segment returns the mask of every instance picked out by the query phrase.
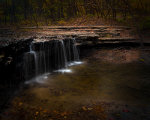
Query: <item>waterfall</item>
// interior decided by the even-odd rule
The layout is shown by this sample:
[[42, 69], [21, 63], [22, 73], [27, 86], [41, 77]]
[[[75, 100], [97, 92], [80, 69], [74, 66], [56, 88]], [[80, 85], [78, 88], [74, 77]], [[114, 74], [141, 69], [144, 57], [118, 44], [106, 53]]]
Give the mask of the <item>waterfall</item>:
[[[79, 60], [79, 56], [78, 51], [76, 45], [76, 40], [74, 39], [69, 39], [67, 40], [60, 40], [44, 41], [31, 43], [29, 52], [25, 53], [24, 58], [24, 65], [25, 79], [28, 80], [39, 75], [41, 75], [45, 73], [53, 72], [55, 70], [66, 69], [68, 66], [77, 64], [77, 63]], [[68, 71], [70, 71], [69, 69]]]
[[25, 72], [25, 79], [28, 79], [32, 76], [37, 76], [38, 74], [38, 62], [37, 55], [35, 51], [33, 51], [32, 46], [33, 48], [33, 43], [31, 43], [30, 46], [30, 51], [26, 53], [25, 52], [24, 59], [24, 63], [23, 61], [24, 65], [23, 63], [25, 70], [24, 68]]
[[79, 54], [77, 49], [76, 42], [75, 38], [73, 38], [73, 49], [74, 61], [79, 61]]
[[65, 63], [65, 68], [69, 67], [68, 66], [67, 63], [67, 59], [65, 47], [63, 40], [60, 40], [62, 47], [63, 51], [61, 52], [63, 52], [63, 56]]

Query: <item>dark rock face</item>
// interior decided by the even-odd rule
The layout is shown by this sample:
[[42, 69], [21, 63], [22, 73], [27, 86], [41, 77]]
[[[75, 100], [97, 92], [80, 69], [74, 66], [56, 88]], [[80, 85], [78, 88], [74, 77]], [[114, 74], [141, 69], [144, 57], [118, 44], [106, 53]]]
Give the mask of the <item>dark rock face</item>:
[[[41, 31], [33, 31], [28, 34], [24, 32], [19, 32], [17, 33], [8, 29], [4, 30], [0, 30], [0, 87], [0, 97], [5, 95], [8, 99], [12, 92], [19, 87], [19, 84], [36, 76], [44, 73], [63, 68], [67, 67], [70, 62], [79, 60], [79, 56], [76, 44], [82, 50], [86, 47], [90, 50], [93, 46], [97, 46], [110, 43], [114, 45], [113, 43], [130, 42], [135, 42], [135, 39], [132, 39], [132, 37], [128, 38], [128, 36], [123, 36], [122, 34], [127, 28], [117, 27], [119, 28], [113, 28], [105, 26], [85, 27], [87, 26], [77, 27], [65, 27], [40, 27]], [[5, 98], [2, 102], [3, 104], [6, 100]], [[20, 39], [19, 36], [22, 38], [25, 37], [25, 39]], [[60, 35], [63, 38], [58, 39]], [[33, 38], [40, 39], [37, 41]], [[28, 28], [31, 29], [36, 29], [34, 28]], [[1, 102], [0, 106], [1, 108]], [[85, 53], [86, 54], [87, 50]]]
[[14, 90], [18, 88], [21, 81], [24, 81], [23, 65], [22, 61], [23, 59], [23, 54], [27, 51], [29, 50], [29, 44], [34, 40], [32, 39], [25, 39], [27, 40], [22, 40], [16, 43], [10, 44], [9, 45], [5, 47], [1, 47], [0, 50], [0, 83], [0, 100], [1, 98], [0, 107], [2, 108], [4, 104], [12, 95], [14, 91]]
[[28, 40], [20, 41], [17, 43], [12, 44], [7, 46], [7, 47], [0, 48], [0, 54], [2, 57], [0, 59], [0, 74], [1, 72], [0, 76], [1, 80], [0, 83], [1, 83], [5, 82], [4, 83], [8, 80], [8, 82], [11, 78], [11, 81], [14, 77], [15, 79], [18, 78], [20, 80], [19, 76], [21, 76], [16, 74], [21, 74], [20, 71], [21, 73], [20, 69], [22, 66], [21, 64], [23, 53], [29, 50], [29, 44], [34, 40], [32, 39], [26, 39]]
[[59, 39], [42, 41], [36, 42], [31, 38], [32, 39], [21, 40], [18, 42], [13, 44], [9, 44], [8, 46], [0, 48], [0, 96], [1, 100], [0, 104], [0, 108], [2, 108], [6, 100], [7, 102], [8, 100], [13, 93], [20, 85], [22, 83], [26, 80], [28, 80], [44, 73], [51, 72], [58, 69], [65, 68], [69, 65], [70, 62], [77, 61], [79, 60], [79, 56], [77, 48], [75, 39], [70, 38], [68, 39], [59, 40]]
[[21, 41], [14, 44], [12, 44], [6, 47], [1, 48], [0, 55], [1, 53], [0, 64], [0, 73], [1, 82], [0, 80], [1, 85], [4, 84], [11, 83], [17, 85], [22, 81], [31, 79], [31, 78], [44, 73], [63, 68], [66, 68], [70, 62], [79, 60], [79, 56], [77, 48], [75, 44], [76, 44], [76, 40], [71, 38], [67, 38], [69, 39], [57, 40], [59, 39], [53, 40], [48, 40], [44, 42], [33, 42], [32, 43], [33, 39], [21, 40]]
[[31, 38], [25, 40], [21, 40], [16, 43], [10, 44], [8, 46], [0, 48], [0, 79], [1, 77], [0, 83], [1, 85], [5, 85], [10, 83], [10, 87], [12, 84], [17, 85], [22, 81], [31, 79], [31, 78], [44, 73], [63, 68], [66, 68], [70, 62], [79, 60], [79, 56], [78, 51], [76, 45], [76, 40], [72, 38], [67, 38], [62, 40], [58, 39], [50, 40], [46, 40], [45, 42], [41, 41], [37, 42], [31, 42], [35, 40]]

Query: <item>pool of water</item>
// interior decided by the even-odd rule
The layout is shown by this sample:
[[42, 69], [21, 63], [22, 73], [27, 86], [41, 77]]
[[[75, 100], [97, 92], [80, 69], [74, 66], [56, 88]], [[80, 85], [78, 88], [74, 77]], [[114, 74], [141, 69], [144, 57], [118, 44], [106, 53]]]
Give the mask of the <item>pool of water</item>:
[[[22, 119], [28, 120], [32, 119], [43, 120], [59, 120], [65, 119], [72, 120], [79, 120], [87, 117], [88, 116], [87, 120], [97, 120], [98, 118], [96, 110], [102, 113], [102, 114], [98, 113], [101, 117], [102, 115], [103, 113], [105, 117], [99, 118], [107, 119], [107, 115], [101, 103], [110, 103], [121, 104], [129, 106], [145, 107], [149, 107], [150, 95], [150, 66], [142, 62], [137, 62], [118, 64], [114, 64], [102, 61], [92, 59], [88, 60], [84, 60], [83, 64], [78, 65], [74, 66], [70, 66], [68, 69], [69, 72], [64, 72], [56, 71], [51, 74], [46, 74], [42, 82], [28, 82], [14, 98], [13, 98], [9, 107], [3, 115], [2, 114], [4, 120], [14, 118], [14, 120], [19, 120], [22, 116], [26, 116]], [[87, 114], [94, 109], [96, 111], [91, 113], [93, 117], [89, 117]], [[100, 106], [100, 108], [95, 108], [95, 106]], [[82, 114], [82, 111], [84, 111], [87, 113]], [[75, 114], [79, 113], [83, 115]], [[114, 112], [116, 110], [113, 108]], [[74, 117], [69, 117], [69, 115]]]

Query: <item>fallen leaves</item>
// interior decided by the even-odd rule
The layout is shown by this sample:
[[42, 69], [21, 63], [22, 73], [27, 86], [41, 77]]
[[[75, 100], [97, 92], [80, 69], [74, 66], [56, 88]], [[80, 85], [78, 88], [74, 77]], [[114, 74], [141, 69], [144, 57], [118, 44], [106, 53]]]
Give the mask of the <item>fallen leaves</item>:
[[67, 112], [63, 112], [59, 114], [61, 114], [61, 116], [63, 116], [67, 115]]
[[87, 109], [84, 105], [82, 108], [85, 112]]
[[20, 101], [18, 105], [21, 106], [24, 104], [21, 102]]
[[15, 99], [15, 100], [12, 105], [13, 105], [14, 110], [10, 111], [10, 114], [8, 113], [10, 116], [11, 117], [15, 116], [14, 120], [17, 120], [23, 117], [26, 119], [39, 120], [44, 120], [42, 119], [49, 120], [71, 120], [72, 118], [80, 120], [85, 118], [87, 119], [92, 116], [93, 119], [97, 118], [98, 119], [104, 118], [104, 113], [101, 107], [102, 106], [98, 106], [95, 104], [90, 105], [92, 106], [80, 106], [76, 109], [74, 110], [70, 110], [56, 109], [48, 108], [44, 108], [44, 106], [39, 106], [28, 104], [25, 100], [19, 99]]
[[39, 113], [40, 112], [36, 112], [35, 115], [38, 115]]
[[88, 108], [88, 110], [93, 110], [93, 108]]
[[126, 109], [125, 109], [122, 111], [128, 113], [130, 111]]
[[144, 59], [140, 59], [140, 61], [144, 62], [145, 60]]
[[45, 113], [49, 112], [47, 110], [43, 110], [44, 114]]
[[94, 109], [90, 107], [86, 107], [84, 106], [81, 108], [85, 111], [89, 110], [89, 111]]

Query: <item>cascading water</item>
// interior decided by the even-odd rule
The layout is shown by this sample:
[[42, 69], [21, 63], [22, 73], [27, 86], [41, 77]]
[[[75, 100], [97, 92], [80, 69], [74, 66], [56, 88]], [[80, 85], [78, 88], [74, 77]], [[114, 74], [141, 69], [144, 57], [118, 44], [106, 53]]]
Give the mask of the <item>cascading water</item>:
[[81, 61], [80, 63], [79, 57], [78, 48], [77, 50], [76, 42], [75, 38], [71, 39], [68, 39], [64, 41], [65, 45], [66, 52], [67, 56], [66, 54], [67, 58], [68, 66], [76, 65], [81, 64], [83, 63]]
[[28, 79], [32, 76], [37, 76], [38, 74], [38, 61], [36, 52], [32, 50], [33, 44], [32, 42], [30, 45], [30, 51], [26, 53], [25, 52], [24, 59], [24, 67], [25, 75], [25, 79]]
[[60, 40], [62, 46], [63, 52], [62, 50], [63, 54], [63, 55], [65, 63], [65, 68], [69, 67], [68, 66], [67, 63], [67, 59], [65, 47], [63, 40]]
[[67, 69], [67, 67], [72, 65], [81, 64], [81, 62], [79, 62], [79, 56], [78, 51], [76, 45], [76, 40], [74, 39], [70, 39], [66, 40], [56, 40], [41, 42], [37, 42], [31, 43], [29, 52], [25, 53], [24, 58], [24, 65], [25, 79], [28, 80], [34, 77], [47, 73], [51, 72], [55, 70], [58, 70], [58, 72], [69, 72], [72, 70]]
[[76, 42], [75, 38], [73, 38], [73, 51], [74, 55], [73, 53], [74, 57], [74, 61], [79, 61], [79, 54], [77, 49]]

